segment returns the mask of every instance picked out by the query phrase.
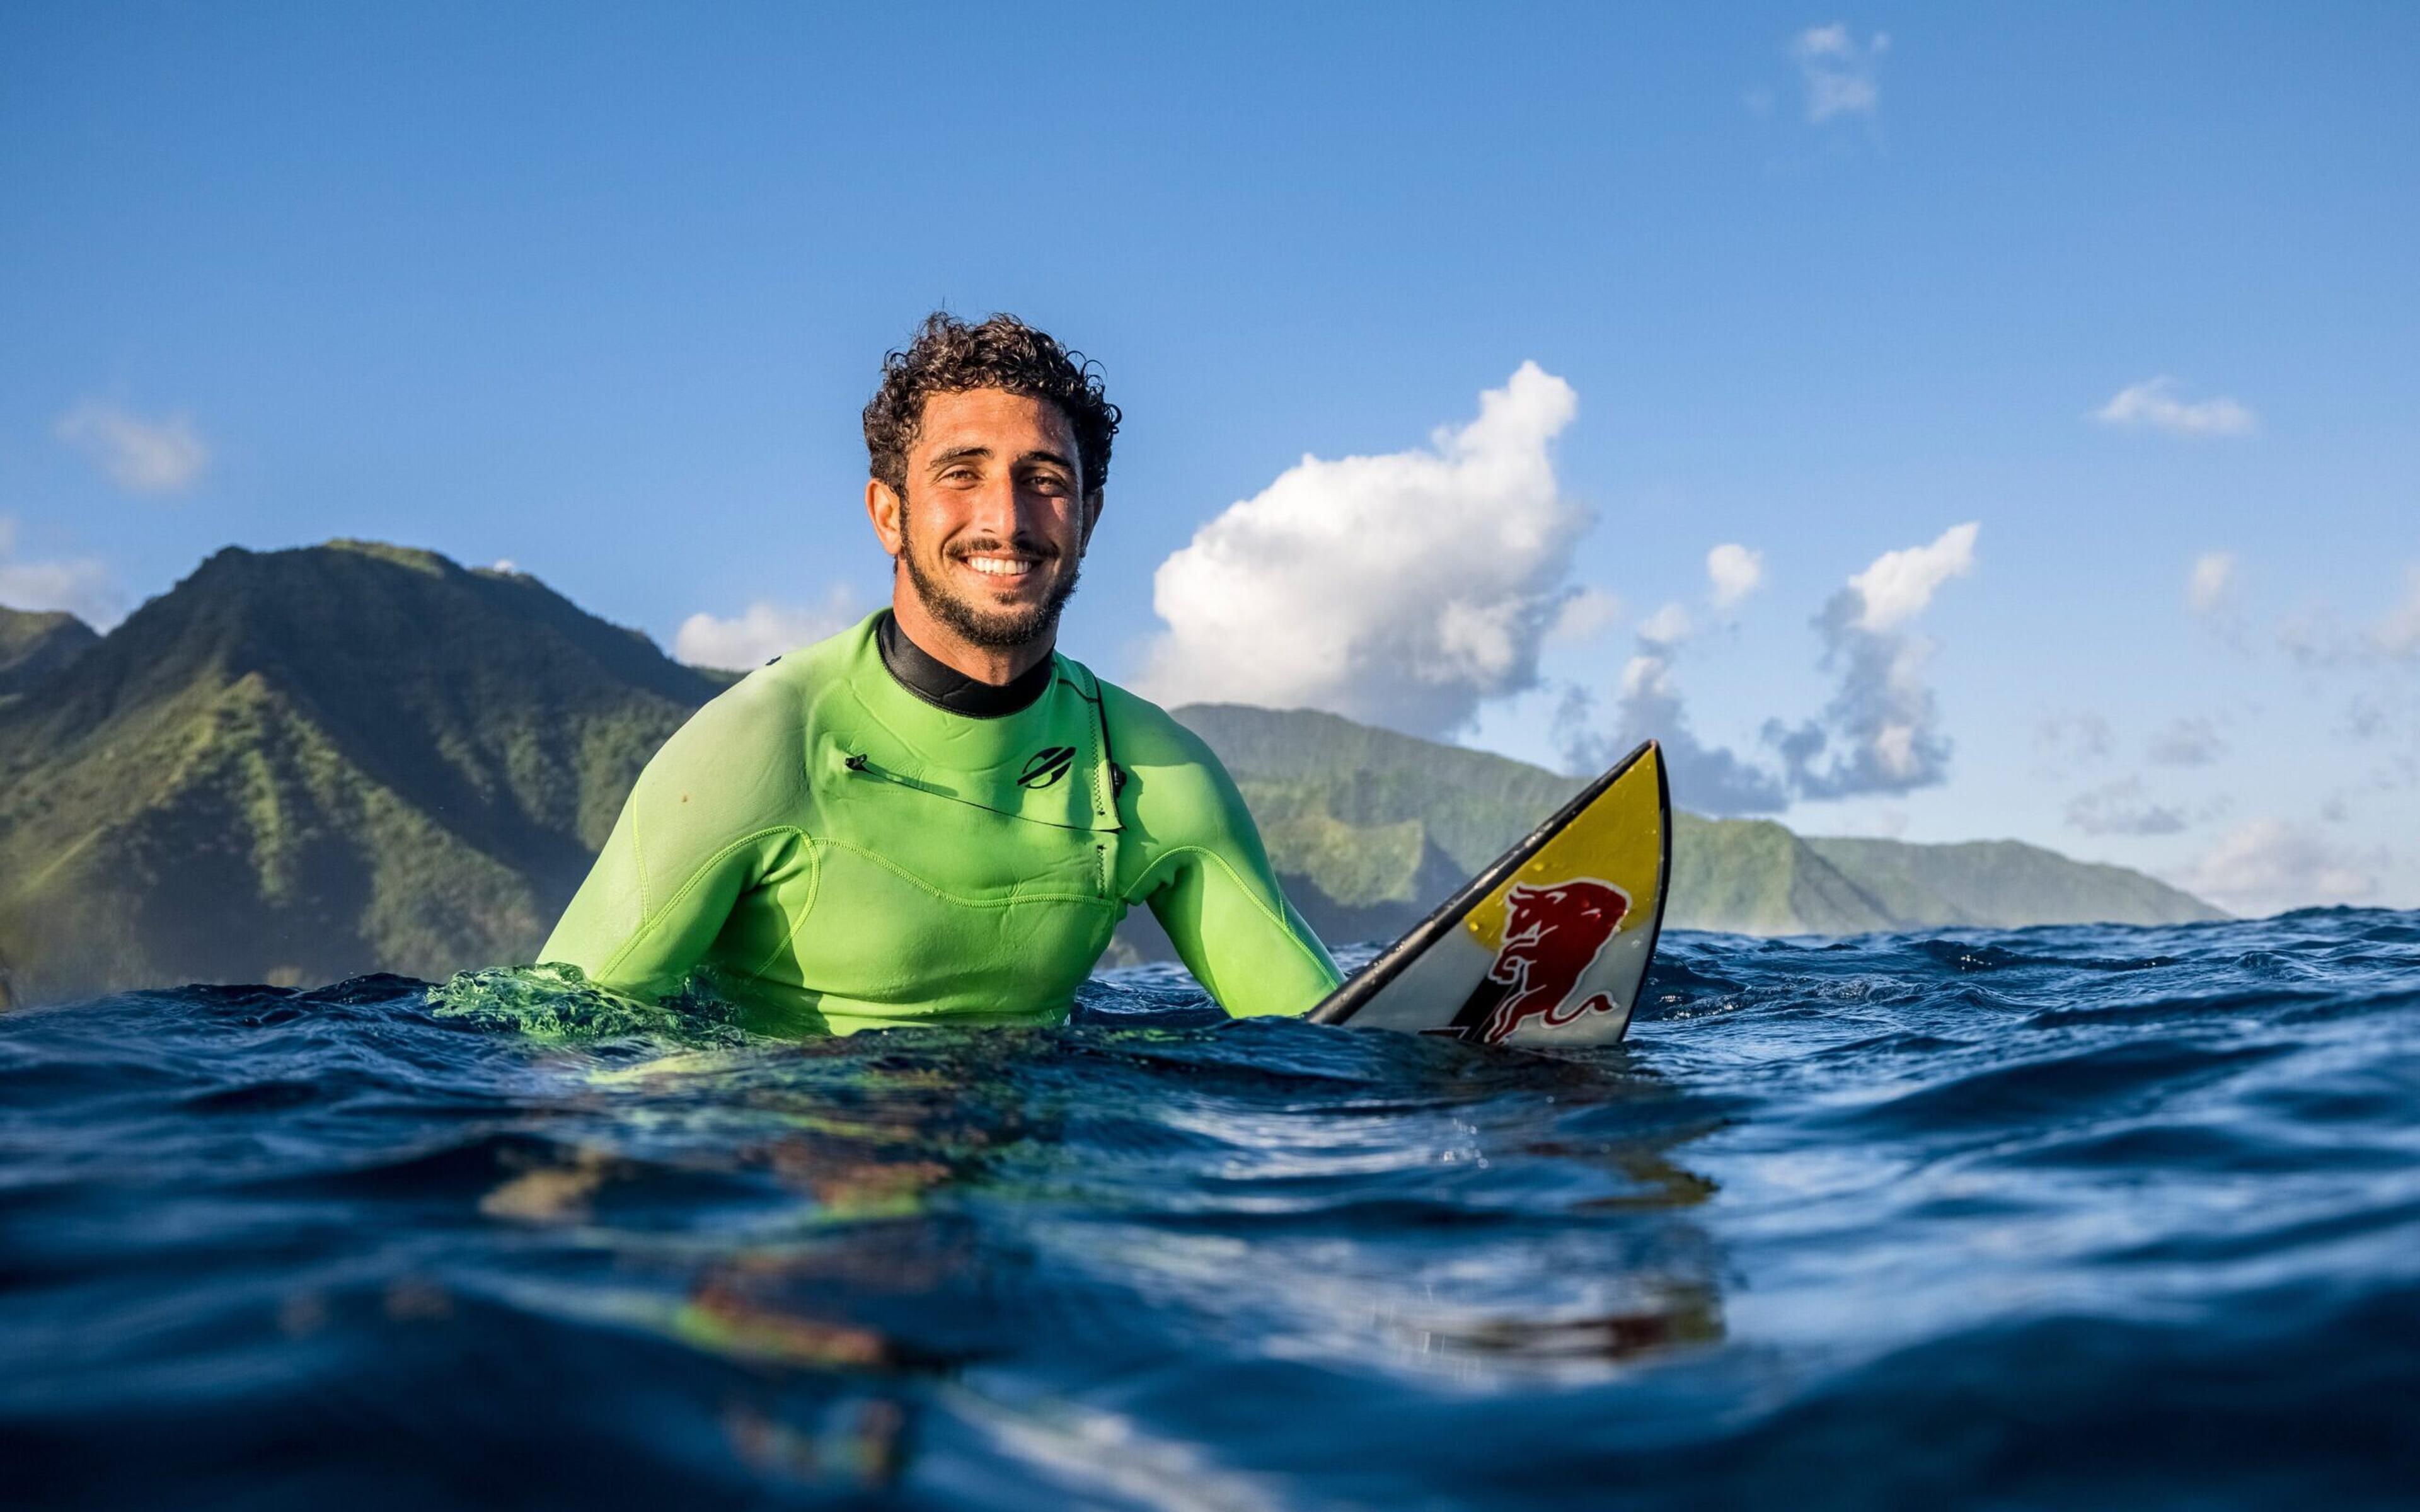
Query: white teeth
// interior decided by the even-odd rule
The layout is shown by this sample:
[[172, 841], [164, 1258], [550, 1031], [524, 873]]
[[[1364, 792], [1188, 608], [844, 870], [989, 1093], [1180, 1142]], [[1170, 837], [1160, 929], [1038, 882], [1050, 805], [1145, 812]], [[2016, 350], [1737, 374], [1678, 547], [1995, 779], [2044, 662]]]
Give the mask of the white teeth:
[[1021, 576], [1031, 570], [1032, 563], [1016, 559], [979, 556], [972, 556], [963, 559], [977, 571], [992, 576]]

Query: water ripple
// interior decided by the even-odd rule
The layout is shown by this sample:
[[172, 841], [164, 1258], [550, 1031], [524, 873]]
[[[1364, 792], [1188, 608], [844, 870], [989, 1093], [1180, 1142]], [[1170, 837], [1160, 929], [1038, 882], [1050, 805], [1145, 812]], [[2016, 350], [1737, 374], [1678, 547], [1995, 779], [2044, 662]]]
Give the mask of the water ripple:
[[141, 993], [0, 1017], [0, 1452], [13, 1504], [241, 1506], [943, 1504], [954, 1506], [2180, 1505], [2406, 1505], [2420, 1470], [2420, 916], [2328, 909], [2261, 921], [2155, 929], [1963, 930], [1827, 941], [1670, 934], [1626, 1046], [1558, 1059], [1284, 1021], [1226, 1024], [1180, 971], [1155, 966], [1096, 978], [1063, 1027], [781, 1043], [749, 1038], [705, 990], [666, 1009], [623, 1003], [560, 972], [474, 972], [441, 990], [390, 976], [306, 992], [232, 986]]

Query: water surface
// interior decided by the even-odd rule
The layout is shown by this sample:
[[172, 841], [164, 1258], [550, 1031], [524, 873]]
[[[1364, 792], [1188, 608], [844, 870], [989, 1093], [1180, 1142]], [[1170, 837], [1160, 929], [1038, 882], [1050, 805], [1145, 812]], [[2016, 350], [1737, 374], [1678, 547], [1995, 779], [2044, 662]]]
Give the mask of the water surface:
[[578, 994], [498, 975], [428, 987], [380, 977], [317, 991], [191, 987], [0, 1017], [0, 1502], [177, 1508], [849, 1504], [920, 1506], [2409, 1505], [2420, 1468], [2420, 915], [2341, 910], [2171, 929], [2063, 928], [1787, 942], [1671, 933], [1628, 1044], [1567, 1060], [1290, 1022], [1221, 1023], [1181, 972], [1107, 973], [1064, 1028], [754, 1041], [698, 1012], [634, 1017]]

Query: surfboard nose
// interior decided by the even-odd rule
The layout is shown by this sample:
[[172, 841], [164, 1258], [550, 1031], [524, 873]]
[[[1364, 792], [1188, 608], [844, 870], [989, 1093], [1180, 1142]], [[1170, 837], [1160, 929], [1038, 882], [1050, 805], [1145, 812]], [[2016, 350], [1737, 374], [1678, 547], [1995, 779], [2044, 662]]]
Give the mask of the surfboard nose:
[[1658, 741], [1642, 742], [1312, 1011], [1311, 1020], [1533, 1047], [1608, 1044], [1622, 1037], [1652, 958], [1668, 891], [1670, 850], [1669, 783]]

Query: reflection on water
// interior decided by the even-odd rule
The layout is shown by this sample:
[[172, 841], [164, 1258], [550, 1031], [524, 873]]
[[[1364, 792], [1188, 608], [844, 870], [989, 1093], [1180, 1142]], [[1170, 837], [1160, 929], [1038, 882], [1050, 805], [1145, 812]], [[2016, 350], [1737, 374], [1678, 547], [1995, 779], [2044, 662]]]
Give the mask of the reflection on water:
[[1630, 1046], [1566, 1060], [1291, 1023], [1219, 1024], [1181, 977], [1151, 969], [1093, 982], [1068, 1027], [768, 1044], [734, 1030], [709, 1002], [636, 1010], [546, 972], [479, 974], [444, 990], [378, 978], [324, 990], [187, 989], [0, 1017], [0, 1452], [12, 1504], [263, 1506], [922, 1504], [1223, 1506], [1829, 1504], [2386, 1504], [2420, 1478], [2420, 926], [2374, 912], [2164, 931], [2047, 931], [1810, 945], [1673, 936]]
[[474, 1198], [478, 1214], [614, 1257], [615, 1316], [742, 1369], [719, 1419], [732, 1452], [756, 1474], [797, 1486], [893, 1487], [928, 1410], [979, 1425], [986, 1438], [1064, 1459], [1105, 1432], [1129, 1456], [1148, 1434], [1073, 1401], [1088, 1384], [1203, 1352], [1316, 1362], [1326, 1368], [1449, 1378], [1466, 1388], [1501, 1379], [1579, 1383], [1640, 1359], [1721, 1338], [1714, 1247], [1684, 1217], [1714, 1189], [1670, 1154], [1719, 1122], [1620, 1054], [1567, 1063], [1291, 1025], [1184, 1031], [1113, 1026], [1100, 1014], [1069, 1030], [891, 1037], [671, 1055], [604, 1067], [560, 1059], [551, 1108], [611, 1122], [607, 1140], [499, 1149], [495, 1180]]

